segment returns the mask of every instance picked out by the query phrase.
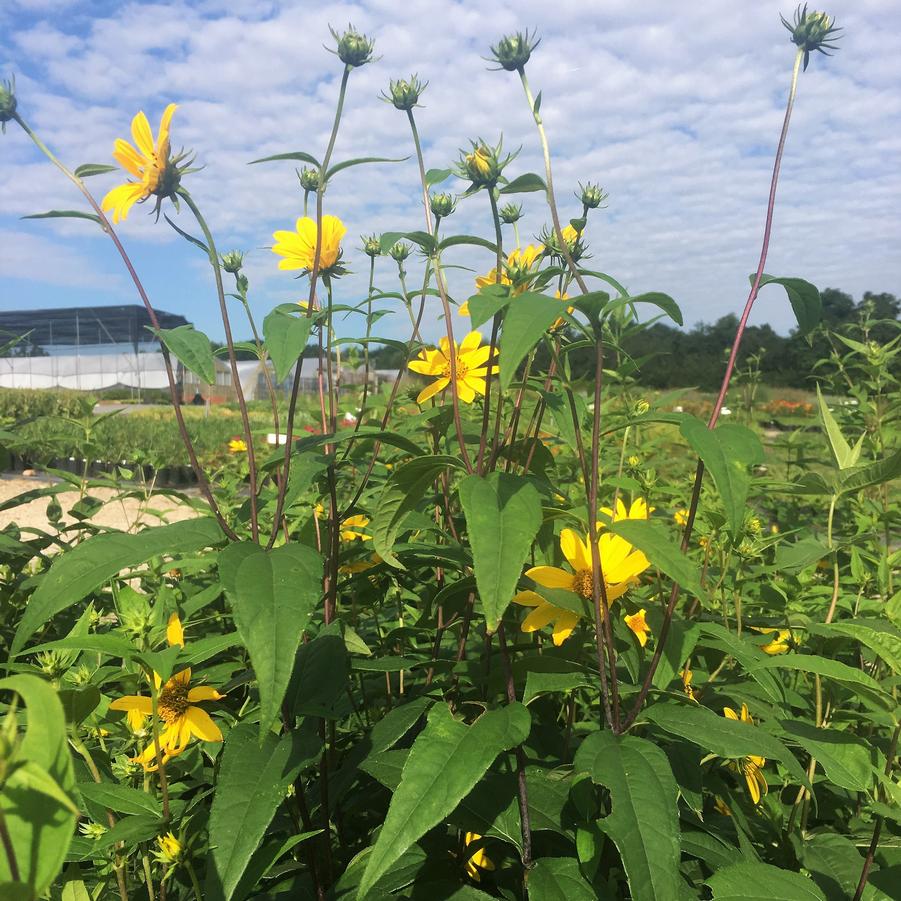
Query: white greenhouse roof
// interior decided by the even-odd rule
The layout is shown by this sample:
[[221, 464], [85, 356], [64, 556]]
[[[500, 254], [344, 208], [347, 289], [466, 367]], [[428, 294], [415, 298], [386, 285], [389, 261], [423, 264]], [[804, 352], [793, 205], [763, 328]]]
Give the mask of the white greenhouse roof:
[[166, 388], [168, 383], [162, 354], [158, 353], [114, 353], [20, 357], [0, 357], [0, 388], [64, 388], [89, 391], [121, 386], [145, 389]]

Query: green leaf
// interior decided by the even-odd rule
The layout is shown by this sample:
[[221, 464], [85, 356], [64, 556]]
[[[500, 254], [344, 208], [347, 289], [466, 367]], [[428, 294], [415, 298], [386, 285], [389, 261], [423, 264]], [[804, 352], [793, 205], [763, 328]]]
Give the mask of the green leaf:
[[85, 178], [117, 171], [119, 167], [112, 165], [87, 163], [79, 166], [74, 170], [74, 175], [78, 178]]
[[168, 349], [187, 369], [196, 374], [208, 385], [214, 385], [216, 381], [215, 359], [211, 347], [209, 339], [203, 332], [195, 330], [190, 324], [170, 329], [154, 329], [153, 331], [163, 342]]
[[103, 227], [102, 220], [96, 214], [79, 211], [67, 210], [52, 210], [47, 212], [39, 214], [33, 214], [19, 217], [23, 219], [71, 218], [83, 219], [92, 221]]
[[321, 168], [321, 165], [317, 159], [308, 153], [302, 152], [288, 152], [265, 157], [250, 162], [249, 165], [273, 161], [280, 161], [284, 160], [305, 162], [309, 163], [317, 168]]
[[578, 672], [542, 672], [530, 670], [527, 674], [525, 690], [523, 696], [523, 702], [526, 706], [535, 698], [548, 693], [566, 692], [581, 688], [589, 688], [593, 686], [592, 682], [585, 674]]
[[509, 286], [503, 285], [489, 285], [481, 289], [479, 293], [468, 298], [468, 305], [470, 318], [473, 328], [477, 328], [486, 322], [510, 304], [513, 298], [510, 293]]
[[[16, 675], [0, 680], [0, 692], [16, 692], [25, 703], [27, 727], [16, 751], [17, 760], [29, 762], [30, 767], [10, 768], [3, 786], [2, 803], [6, 828], [19, 868], [19, 878], [31, 888], [27, 893], [12, 896], [25, 901], [43, 895], [63, 865], [75, 827], [76, 809], [70, 799], [75, 790], [74, 774], [68, 747], [64, 712], [55, 690], [45, 681], [33, 675]], [[0, 884], [11, 882], [12, 878], [6, 853], [0, 853]]]
[[780, 724], [787, 738], [804, 748], [822, 767], [828, 779], [832, 784], [851, 791], [867, 792], [872, 787], [874, 780], [874, 770], [871, 758], [871, 750], [867, 743], [853, 735], [833, 729], [818, 728], [811, 723], [795, 720], [781, 720]]
[[455, 235], [442, 240], [438, 246], [442, 251], [450, 247], [464, 245], [480, 246], [490, 251], [496, 255], [497, 251], [497, 245], [489, 240], [477, 236], [467, 235]]
[[211, 518], [198, 518], [144, 530], [136, 534], [108, 533], [93, 536], [56, 557], [49, 571], [42, 577], [23, 614], [10, 650], [15, 654], [35, 632], [55, 615], [90, 594], [125, 568], [139, 565], [158, 555], [168, 553], [187, 553], [218, 544], [224, 537], [217, 523]]
[[181, 236], [190, 243], [202, 251], [208, 256], [210, 256], [210, 251], [208, 246], [201, 240], [180, 227], [166, 214], [164, 214], [165, 221]]
[[431, 187], [431, 186], [442, 183], [453, 174], [451, 169], [440, 169], [434, 168], [428, 170], [426, 173], [426, 184]]
[[726, 513], [729, 530], [733, 540], [737, 540], [743, 529], [750, 480], [749, 467], [763, 461], [763, 450], [759, 437], [749, 429], [737, 424], [719, 425], [712, 431], [696, 417], [685, 417], [679, 430], [701, 459], [713, 478]]
[[859, 440], [853, 450], [844, 437], [840, 428], [828, 407], [817, 384], [816, 388], [818, 411], [828, 439], [834, 460], [839, 470], [845, 470], [855, 465], [860, 456], [864, 434]]
[[71, 725], [76, 726], [83, 722], [100, 704], [101, 698], [99, 689], [94, 685], [89, 684], [77, 689], [59, 689], [58, 694], [63, 707], [67, 722]]
[[306, 346], [313, 324], [312, 318], [305, 315], [292, 315], [276, 307], [264, 318], [263, 327], [266, 348], [273, 363], [277, 382], [282, 382], [292, 370]]
[[405, 239], [411, 241], [419, 246], [430, 255], [434, 253], [436, 246], [436, 242], [434, 237], [423, 231], [410, 231], [406, 232], [394, 231], [387, 231], [382, 233], [380, 240], [380, 246], [382, 253], [387, 254], [394, 245], [399, 241]]
[[140, 842], [150, 840], [163, 832], [165, 824], [163, 820], [156, 816], [142, 814], [125, 816], [93, 842], [92, 851], [98, 851], [111, 846], [121, 841], [130, 847], [134, 847]]
[[78, 784], [78, 789], [83, 798], [117, 813], [128, 815], [149, 815], [158, 819], [162, 818], [162, 807], [155, 797], [147, 792], [121, 785], [110, 783], [83, 782]]
[[676, 582], [685, 590], [706, 602], [707, 594], [700, 582], [700, 576], [695, 562], [682, 553], [680, 548], [673, 541], [667, 528], [658, 522], [650, 520], [627, 519], [611, 523], [608, 527], [612, 533], [619, 535], [639, 550], [643, 552], [651, 563]]
[[527, 292], [517, 296], [507, 309], [499, 342], [499, 369], [501, 390], [506, 391], [515, 376], [519, 365], [550, 327], [561, 315], [566, 310], [560, 300], [544, 295]]
[[350, 712], [347, 695], [349, 666], [347, 653], [338, 622], [322, 629], [316, 637], [299, 647], [289, 690], [291, 709], [295, 716], [314, 716], [332, 720], [340, 720]]
[[409, 159], [409, 157], [399, 158], [367, 157], [346, 160], [336, 164], [329, 169], [326, 175], [326, 180], [330, 179], [339, 172], [351, 167], [363, 164], [401, 162]]
[[828, 638], [844, 636], [860, 642], [869, 648], [887, 664], [895, 674], [901, 674], [901, 632], [892, 625], [876, 620], [859, 619], [851, 621], [842, 621], [829, 624], [813, 624], [811, 630]]
[[[807, 336], [818, 324], [822, 316], [822, 303], [819, 291], [814, 285], [802, 279], [788, 277], [780, 278], [763, 274], [759, 284], [760, 288], [768, 284], [781, 284], [785, 289], [797, 320], [801, 336]], [[752, 275], [748, 277], [753, 284], [756, 275]]]
[[621, 297], [611, 302], [605, 309], [605, 314], [609, 315], [621, 308], [632, 304], [641, 303], [654, 305], [660, 309], [680, 326], [683, 325], [683, 317], [679, 306], [674, 299], [665, 293], [657, 292], [648, 292], [640, 295]]
[[534, 868], [528, 874], [528, 893], [529, 901], [596, 901], [597, 895], [581, 874], [578, 863], [574, 858], [542, 858], [536, 861]]
[[542, 523], [541, 497], [533, 484], [522, 476], [496, 472], [483, 477], [474, 474], [466, 477], [459, 485], [459, 494], [466, 520], [476, 581], [489, 633], [494, 633], [511, 601], [533, 542]]
[[452, 812], [485, 773], [499, 754], [520, 744], [528, 737], [531, 721], [528, 711], [517, 703], [486, 712], [469, 727], [455, 719], [445, 704], [439, 703], [430, 711], [427, 725], [414, 743], [404, 768], [401, 782], [392, 797], [384, 824], [371, 851], [360, 887], [359, 897], [363, 898], [410, 846]]
[[828, 556], [829, 550], [824, 545], [812, 538], [805, 538], [795, 542], [786, 542], [777, 546], [775, 557], [775, 566], [778, 571], [790, 573], [796, 575], [809, 566]]
[[499, 190], [499, 195], [543, 191], [547, 192], [547, 187], [545, 181], [538, 175], [534, 173], [526, 173], [514, 179]]
[[611, 813], [597, 822], [599, 827], [609, 835], [618, 848], [628, 880], [633, 901], [654, 901], [658, 899], [677, 899], [680, 894], [680, 834], [677, 802], [678, 788], [666, 756], [662, 750], [648, 740], [631, 736], [614, 736], [611, 731], [593, 732], [581, 745], [576, 755], [575, 772], [589, 772], [593, 781], [608, 787], [611, 799]]
[[797, 901], [826, 901], [825, 897], [816, 885], [808, 878], [798, 873], [784, 870], [768, 864], [752, 862], [742, 862], [719, 870], [706, 881], [713, 893], [713, 901]]
[[267, 551], [255, 545], [250, 551], [245, 547], [231, 545], [220, 554], [220, 560], [225, 559], [227, 569], [229, 556], [234, 554], [241, 558], [234, 571], [234, 581], [230, 597], [235, 625], [248, 651], [257, 679], [260, 697], [260, 734], [262, 739], [279, 713], [281, 703], [288, 685], [303, 631], [322, 596], [322, 558], [310, 547], [296, 542]]
[[[775, 669], [792, 669], [815, 674], [834, 680], [857, 694], [865, 694], [872, 702], [884, 707], [892, 708], [893, 701], [873, 678], [860, 670], [836, 660], [809, 654], [791, 653], [762, 659], [755, 665], [754, 670]], [[811, 630], [815, 631], [819, 627], [811, 625]], [[753, 676], [753, 669], [749, 674]]]
[[[854, 896], [863, 864], [863, 858], [854, 843], [847, 837], [834, 832], [819, 832], [805, 837], [801, 847], [801, 860], [805, 868], [810, 871], [814, 881], [824, 893], [828, 901], [846, 901]], [[874, 901], [878, 896], [873, 887], [868, 884], [862, 897], [867, 901]]]
[[230, 901], [252, 855], [262, 840], [277, 809], [285, 798], [288, 787], [295, 779], [303, 765], [319, 753], [319, 741], [314, 732], [289, 732], [281, 736], [267, 733], [260, 745], [255, 725], [241, 722], [228, 735], [222, 753], [219, 773], [209, 817], [211, 865], [208, 870], [206, 897], [212, 900]]
[[901, 449], [890, 455], [874, 462], [850, 468], [839, 477], [839, 489], [842, 494], [859, 490], [893, 480], [901, 476]]
[[386, 484], [377, 504], [370, 527], [373, 537], [373, 548], [389, 565], [401, 569], [405, 568], [393, 553], [392, 549], [404, 519], [416, 507], [428, 488], [443, 470], [449, 467], [458, 468], [462, 465], [457, 457], [433, 455], [415, 458], [397, 467]]
[[693, 704], [660, 703], [652, 705], [641, 715], [667, 732], [685, 739], [718, 757], [729, 759], [738, 759], [750, 756], [759, 756], [780, 761], [798, 783], [809, 785], [807, 777], [795, 758], [786, 746], [762, 727], [728, 718], [702, 706]]

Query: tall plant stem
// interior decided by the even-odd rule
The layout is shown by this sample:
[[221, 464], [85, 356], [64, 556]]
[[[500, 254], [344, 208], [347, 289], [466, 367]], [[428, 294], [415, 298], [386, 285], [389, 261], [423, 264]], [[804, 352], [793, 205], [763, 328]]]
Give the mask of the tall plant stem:
[[178, 193], [192, 212], [207, 242], [209, 262], [213, 270], [221, 317], [224, 329], [231, 373], [241, 417], [245, 443], [247, 447], [250, 487], [251, 529], [253, 541], [259, 541], [258, 484], [254, 445], [246, 402], [238, 371], [234, 343], [225, 296], [221, 266], [213, 236], [205, 219], [188, 191], [180, 187]]
[[[774, 213], [777, 185], [792, 112], [796, 95], [798, 79], [804, 51], [799, 49], [795, 58], [782, 128], [775, 157], [772, 175], [761, 250], [757, 270], [735, 336], [719, 393], [708, 423], [709, 430], [714, 428], [721, 412], [749, 316], [758, 292], [767, 257]], [[674, 584], [672, 589], [655, 650], [646, 675], [633, 707], [627, 717], [623, 728], [628, 729], [637, 716], [647, 696], [663, 652], [679, 593], [679, 584]], [[688, 548], [699, 501], [705, 465], [699, 460], [697, 466], [688, 515], [681, 546], [684, 554]]]
[[553, 183], [552, 167], [549, 143], [539, 111], [535, 108], [535, 101], [524, 68], [520, 66], [518, 70], [525, 94], [537, 128], [544, 158], [546, 182], [546, 196], [553, 222], [555, 234], [563, 256], [571, 273], [583, 294], [588, 292], [588, 287], [577, 267], [566, 242], [563, 237]]
[[[336, 140], [342, 114], [351, 67], [345, 65], [340, 86], [335, 115], [329, 141], [320, 171], [319, 188], [316, 193], [316, 209], [317, 241], [314, 253], [313, 266], [310, 272], [310, 286], [306, 314], [309, 318], [313, 315], [317, 283], [320, 271], [323, 206], [323, 194], [326, 188], [326, 176]], [[300, 383], [303, 353], [295, 366], [294, 376], [286, 423], [286, 440], [282, 471], [282, 481], [279, 487], [276, 500], [276, 510], [266, 548], [272, 548], [277, 535], [284, 506], [290, 471], [293, 439], [293, 428]]]
[[3, 847], [10, 873], [11, 878], [13, 882], [20, 882], [20, 874], [17, 857], [6, 822], [2, 807], [0, 805], [0, 843]]
[[[441, 271], [438, 255], [436, 249], [434, 262], [437, 286], [443, 309], [448, 343], [450, 385], [451, 390], [454, 424], [462, 460], [468, 473], [473, 473], [474, 469], [465, 444], [460, 411], [460, 404], [457, 383], [457, 357], [452, 322], [452, 313]], [[431, 236], [435, 236], [429, 200], [427, 179], [420, 139], [412, 110], [406, 110], [416, 152], [422, 190], [427, 233]]]
[[[27, 124], [17, 112], [13, 118], [51, 162], [74, 184], [87, 200], [100, 221], [100, 226], [112, 241], [129, 274], [154, 329], [160, 330], [159, 320], [140, 279], [125, 249], [107, 217], [82, 180], [66, 167]], [[176, 378], [167, 346], [161, 342], [160, 346], [166, 372], [171, 401], [180, 435], [201, 492], [218, 524], [230, 539], [237, 540], [238, 536], [224, 518], [214, 497], [207, 477], [199, 462], [180, 407]]]

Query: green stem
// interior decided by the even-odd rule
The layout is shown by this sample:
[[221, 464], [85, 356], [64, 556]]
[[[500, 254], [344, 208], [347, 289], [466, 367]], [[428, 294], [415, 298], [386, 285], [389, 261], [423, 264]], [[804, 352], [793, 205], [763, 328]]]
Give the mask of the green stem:
[[195, 869], [190, 861], [186, 859], [184, 863], [190, 879], [196, 901], [203, 901], [203, 895], [197, 876]]
[[247, 447], [250, 484], [251, 524], [252, 537], [255, 542], [259, 540], [258, 493], [257, 473], [254, 446], [247, 407], [238, 371], [233, 339], [225, 297], [220, 261], [213, 237], [204, 217], [186, 189], [179, 188], [178, 193], [191, 210], [207, 242], [208, 256], [214, 275], [221, 316], [225, 334], [232, 379], [241, 416], [245, 443]]
[[2, 806], [0, 804], [0, 843], [2, 843], [9, 867], [11, 878], [13, 882], [20, 882], [20, 873], [16, 854], [6, 822]]

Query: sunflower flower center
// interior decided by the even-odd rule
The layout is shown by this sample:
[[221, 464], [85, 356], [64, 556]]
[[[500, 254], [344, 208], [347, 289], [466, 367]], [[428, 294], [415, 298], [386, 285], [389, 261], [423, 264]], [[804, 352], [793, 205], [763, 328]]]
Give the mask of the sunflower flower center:
[[593, 575], [591, 570], [581, 570], [575, 574], [573, 581], [573, 586], [575, 593], [586, 599], [592, 599], [593, 595]]
[[[457, 356], [456, 363], [456, 376], [458, 381], [464, 379], [468, 373], [468, 368], [461, 358]], [[451, 378], [451, 370], [450, 361], [448, 360], [445, 364], [442, 370], [442, 377]]]
[[168, 724], [174, 723], [185, 714], [190, 705], [188, 697], [189, 685], [185, 682], [174, 680], [171, 684], [167, 684], [161, 691], [158, 700], [158, 712], [161, 719]]

